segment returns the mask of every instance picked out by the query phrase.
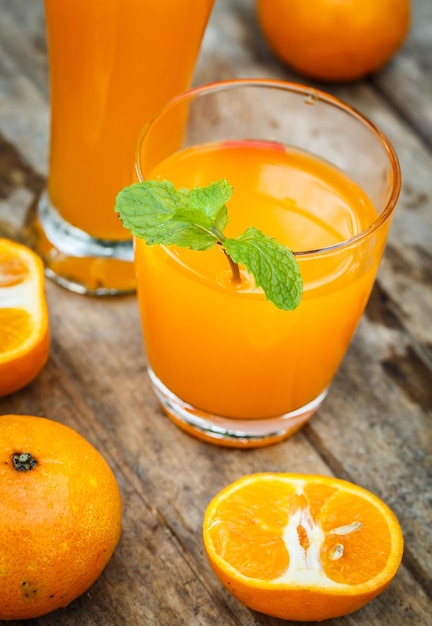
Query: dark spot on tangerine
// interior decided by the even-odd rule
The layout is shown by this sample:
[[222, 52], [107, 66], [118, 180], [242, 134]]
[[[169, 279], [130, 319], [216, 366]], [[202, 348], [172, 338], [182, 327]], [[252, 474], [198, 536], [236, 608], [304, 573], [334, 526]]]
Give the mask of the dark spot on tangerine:
[[38, 593], [38, 589], [37, 586], [33, 585], [27, 581], [23, 581], [22, 584], [23, 590], [23, 594], [25, 598], [29, 598], [33, 596]]

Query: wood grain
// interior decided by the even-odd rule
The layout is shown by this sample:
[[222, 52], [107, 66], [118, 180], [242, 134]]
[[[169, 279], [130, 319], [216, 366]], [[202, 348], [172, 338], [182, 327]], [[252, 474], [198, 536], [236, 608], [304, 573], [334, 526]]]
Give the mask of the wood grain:
[[[403, 173], [403, 188], [384, 259], [369, 305], [328, 397], [319, 413], [293, 439], [266, 449], [249, 451], [222, 449], [196, 441], [176, 428], [162, 413], [150, 389], [135, 297], [96, 299], [71, 294], [47, 280], [52, 336], [51, 356], [43, 372], [29, 387], [0, 401], [0, 412], [40, 414], [73, 426], [104, 454], [119, 479], [124, 505], [123, 536], [113, 558], [95, 586], [66, 609], [28, 623], [40, 626], [109, 626], [129, 624], [172, 625], [275, 626], [284, 622], [249, 611], [226, 593], [209, 569], [201, 539], [202, 518], [207, 503], [217, 491], [243, 474], [259, 471], [296, 471], [332, 474], [349, 479], [375, 492], [393, 508], [402, 523], [406, 544], [403, 565], [391, 586], [380, 597], [355, 614], [331, 621], [333, 626], [425, 626], [432, 623], [432, 115], [432, 3], [428, 0], [414, 0], [413, 28], [404, 47], [383, 71], [359, 83], [314, 85], [345, 99], [382, 128], [397, 149]], [[27, 209], [44, 185], [47, 171], [49, 121], [48, 78], [42, 0], [0, 0], [0, 234], [21, 238]], [[195, 84], [237, 77], [265, 77], [306, 82], [274, 57], [259, 32], [253, 0], [217, 0], [195, 74]]]

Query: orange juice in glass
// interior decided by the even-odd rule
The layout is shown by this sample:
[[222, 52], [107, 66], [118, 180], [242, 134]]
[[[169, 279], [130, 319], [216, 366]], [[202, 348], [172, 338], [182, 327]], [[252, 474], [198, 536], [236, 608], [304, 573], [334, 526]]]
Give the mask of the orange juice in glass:
[[[165, 412], [182, 428], [195, 436], [222, 445], [248, 447], [271, 444], [293, 434], [319, 407], [346, 352], [369, 297], [385, 245], [400, 186], [400, 170], [394, 150], [383, 134], [360, 114], [331, 96], [305, 87], [280, 82], [241, 80], [200, 87], [172, 100], [141, 133], [137, 154], [138, 180], [169, 180], [178, 188], [205, 187], [214, 180], [227, 179], [235, 191], [227, 204], [229, 217], [225, 235], [235, 237], [252, 225], [294, 250], [303, 281], [303, 294], [298, 308], [289, 312], [272, 305], [244, 269], [240, 283], [233, 282], [228, 261], [217, 245], [208, 251], [149, 244], [136, 237], [137, 287], [151, 382]], [[160, 149], [160, 138], [187, 116], [187, 126], [182, 147]]]
[[113, 210], [116, 193], [133, 179], [133, 161], [136, 137], [147, 118], [173, 96], [185, 90], [190, 84], [204, 31], [211, 12], [214, 0], [68, 0], [45, 0], [50, 76], [51, 120], [51, 134], [48, 191], [41, 199], [33, 225], [36, 247], [45, 260], [48, 274], [62, 285], [80, 293], [111, 294], [135, 290], [131, 234], [124, 230]]

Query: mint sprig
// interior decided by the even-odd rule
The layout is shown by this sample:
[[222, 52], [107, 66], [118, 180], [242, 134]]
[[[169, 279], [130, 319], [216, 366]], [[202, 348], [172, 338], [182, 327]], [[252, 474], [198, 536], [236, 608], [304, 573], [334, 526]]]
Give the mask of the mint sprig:
[[117, 195], [115, 209], [125, 227], [137, 237], [143, 239], [150, 245], [160, 244], [191, 248], [192, 250], [205, 251], [218, 244], [227, 256], [233, 272], [233, 281], [241, 281], [239, 264], [245, 267], [248, 272], [253, 275], [256, 285], [262, 288], [267, 299], [277, 307], [284, 310], [294, 310], [298, 305], [301, 298], [303, 287], [300, 271], [294, 255], [290, 249], [253, 227], [249, 228], [236, 239], [224, 237], [223, 231], [228, 223], [228, 213], [226, 205], [234, 191], [226, 180], [216, 181], [206, 187], [200, 187], [190, 190], [183, 188], [177, 189], [168, 181], [148, 180], [125, 188]]

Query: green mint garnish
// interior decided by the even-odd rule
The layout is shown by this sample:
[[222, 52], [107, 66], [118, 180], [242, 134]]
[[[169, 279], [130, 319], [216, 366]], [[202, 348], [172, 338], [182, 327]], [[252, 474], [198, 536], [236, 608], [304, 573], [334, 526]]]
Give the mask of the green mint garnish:
[[284, 310], [294, 310], [298, 305], [301, 298], [303, 286], [298, 264], [291, 250], [252, 226], [235, 239], [226, 237], [223, 232], [228, 222], [228, 213], [226, 205], [234, 191], [226, 180], [219, 180], [206, 187], [189, 190], [184, 188], [176, 189], [173, 184], [167, 181], [149, 180], [126, 187], [117, 195], [115, 210], [119, 215], [123, 225], [139, 238], [144, 239], [148, 245], [174, 245], [200, 251], [207, 250], [218, 244], [228, 258], [235, 282], [241, 281], [239, 264], [244, 266], [249, 273], [253, 275], [256, 285], [262, 288], [267, 299], [277, 307]]

